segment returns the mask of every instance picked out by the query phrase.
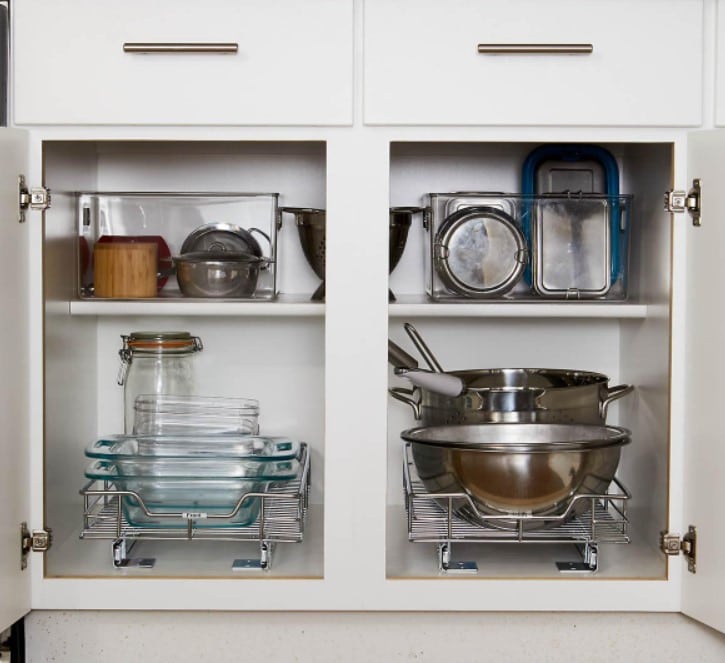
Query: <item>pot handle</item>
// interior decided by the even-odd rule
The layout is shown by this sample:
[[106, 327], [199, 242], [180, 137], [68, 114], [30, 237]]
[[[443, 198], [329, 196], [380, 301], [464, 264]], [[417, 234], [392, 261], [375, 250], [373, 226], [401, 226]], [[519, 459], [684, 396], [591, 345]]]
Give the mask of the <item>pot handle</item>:
[[[420, 421], [421, 415], [421, 394], [419, 389], [411, 389], [400, 387], [394, 387], [388, 390], [390, 395], [395, 399], [408, 405], [413, 409], [415, 419]], [[417, 392], [418, 397], [417, 401], [414, 397]]]
[[635, 389], [633, 385], [623, 384], [608, 388], [608, 396], [600, 402], [600, 415], [603, 421], [606, 421], [607, 410], [610, 404], [614, 401], [632, 392]]

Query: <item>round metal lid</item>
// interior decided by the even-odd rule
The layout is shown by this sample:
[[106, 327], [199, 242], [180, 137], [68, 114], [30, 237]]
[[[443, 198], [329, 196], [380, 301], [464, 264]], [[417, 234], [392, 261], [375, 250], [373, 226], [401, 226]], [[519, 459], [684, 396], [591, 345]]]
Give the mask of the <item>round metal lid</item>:
[[182, 245], [180, 254], [205, 251], [241, 253], [251, 254], [258, 257], [263, 255], [261, 247], [251, 232], [236, 225], [224, 223], [210, 223], [197, 228], [187, 236]]
[[468, 297], [489, 297], [506, 293], [514, 287], [522, 275], [527, 259], [525, 238], [511, 216], [499, 209], [489, 206], [474, 206], [460, 209], [447, 217], [437, 231], [434, 244], [434, 259], [436, 270], [442, 282], [452, 291]]

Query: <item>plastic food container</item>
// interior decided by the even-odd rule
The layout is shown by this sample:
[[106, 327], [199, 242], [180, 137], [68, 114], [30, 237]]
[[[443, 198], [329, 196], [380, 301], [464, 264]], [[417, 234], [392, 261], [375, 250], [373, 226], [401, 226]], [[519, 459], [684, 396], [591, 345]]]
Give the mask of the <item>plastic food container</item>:
[[137, 435], [165, 435], [219, 433], [231, 433], [255, 435], [259, 432], [259, 404], [257, 400], [249, 398], [174, 395], [170, 394], [141, 394], [135, 398], [133, 432]]

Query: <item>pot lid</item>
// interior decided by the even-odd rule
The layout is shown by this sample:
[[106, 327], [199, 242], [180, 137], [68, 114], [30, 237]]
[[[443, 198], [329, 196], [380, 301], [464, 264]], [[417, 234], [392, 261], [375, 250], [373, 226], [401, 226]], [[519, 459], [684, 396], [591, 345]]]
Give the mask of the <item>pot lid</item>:
[[222, 223], [209, 223], [197, 228], [189, 234], [182, 244], [181, 254], [203, 251], [246, 253], [259, 257], [263, 255], [261, 247], [251, 232], [256, 231], [261, 232], [256, 229], [248, 230], [234, 224]]
[[450, 290], [466, 296], [483, 297], [503, 294], [513, 288], [521, 276], [527, 259], [525, 237], [511, 216], [501, 210], [491, 206], [473, 206], [453, 212], [444, 221], [436, 234], [434, 245], [434, 261], [439, 277]]
[[195, 264], [221, 263], [231, 265], [242, 263], [246, 264], [253, 263], [264, 263], [271, 262], [267, 259], [245, 252], [217, 251], [199, 251], [184, 253], [178, 256], [174, 257], [174, 262], [178, 263]]

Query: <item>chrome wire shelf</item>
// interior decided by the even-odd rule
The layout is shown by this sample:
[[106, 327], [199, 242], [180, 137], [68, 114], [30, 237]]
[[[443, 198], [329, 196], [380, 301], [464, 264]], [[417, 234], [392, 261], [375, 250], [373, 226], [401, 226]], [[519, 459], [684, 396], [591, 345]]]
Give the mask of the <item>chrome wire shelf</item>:
[[[471, 561], [455, 562], [451, 560], [452, 542], [481, 543], [561, 544], [568, 543], [576, 545], [582, 556], [582, 562], [556, 562], [561, 572], [596, 572], [599, 560], [598, 546], [602, 543], [615, 544], [629, 544], [627, 504], [632, 495], [615, 477], [606, 494], [585, 494], [574, 496], [565, 513], [558, 516], [508, 515], [489, 515], [480, 513], [469, 495], [463, 492], [453, 493], [432, 493], [427, 490], [418, 476], [412, 457], [410, 443], [405, 443], [404, 448], [403, 478], [409, 542], [437, 543], [439, 570], [443, 572], [476, 573], [477, 564]], [[458, 514], [462, 503], [475, 515], [490, 524], [484, 525], [471, 522]], [[496, 526], [496, 520], [505, 522], [505, 528]]]
[[[199, 521], [208, 522], [204, 514], [183, 512], [175, 513], [156, 513], [147, 507], [136, 492], [117, 490], [110, 481], [91, 481], [80, 490], [84, 498], [83, 527], [79, 538], [88, 540], [101, 539], [111, 540], [114, 567], [139, 566], [149, 568], [154, 566], [155, 558], [130, 557], [129, 552], [138, 541], [147, 540], [159, 541], [164, 540], [210, 540], [232, 542], [258, 542], [260, 547], [259, 559], [236, 559], [233, 564], [234, 570], [271, 568], [272, 550], [277, 543], [299, 543], [303, 540], [311, 480], [309, 451], [306, 444], [301, 444], [300, 472], [296, 479], [270, 484], [266, 491], [246, 493], [229, 513], [213, 516], [216, 526], [199, 527]], [[123, 497], [133, 498], [147, 515], [156, 519], [186, 520], [186, 528], [140, 527], [129, 524], [123, 513]], [[248, 499], [260, 499], [259, 513], [254, 522], [246, 526], [235, 526], [227, 524], [239, 511]]]

